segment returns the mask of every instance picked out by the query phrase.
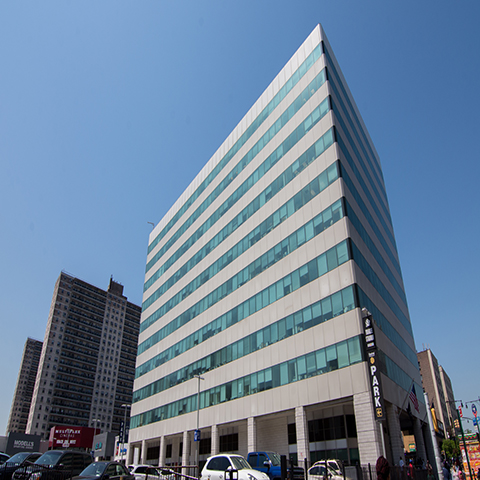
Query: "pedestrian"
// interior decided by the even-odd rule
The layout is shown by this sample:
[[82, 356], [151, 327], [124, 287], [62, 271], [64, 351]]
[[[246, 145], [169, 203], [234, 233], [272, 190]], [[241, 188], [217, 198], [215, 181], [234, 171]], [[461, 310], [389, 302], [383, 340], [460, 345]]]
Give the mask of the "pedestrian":
[[414, 476], [414, 468], [412, 459], [410, 459], [409, 464], [407, 470], [407, 474], [410, 480], [413, 480]]
[[427, 476], [427, 480], [434, 480], [435, 478], [433, 472], [433, 468], [430, 463], [428, 459], [427, 460], [426, 464]]
[[381, 456], [377, 459], [376, 465], [377, 479], [380, 480], [390, 480], [390, 466], [388, 462], [385, 457]]
[[477, 471], [477, 480], [480, 480], [480, 466]]
[[447, 462], [444, 462], [442, 469], [444, 480], [452, 480], [452, 477], [450, 473], [450, 469], [449, 466]]

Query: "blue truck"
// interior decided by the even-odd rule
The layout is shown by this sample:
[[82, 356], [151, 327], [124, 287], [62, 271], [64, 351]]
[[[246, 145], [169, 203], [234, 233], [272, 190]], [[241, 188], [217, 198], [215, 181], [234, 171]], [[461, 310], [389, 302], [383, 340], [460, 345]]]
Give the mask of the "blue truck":
[[[263, 472], [267, 474], [271, 480], [281, 480], [281, 464], [280, 455], [275, 452], [263, 451], [249, 452], [247, 459], [252, 468]], [[287, 478], [291, 480], [304, 480], [305, 477], [303, 468], [297, 467], [293, 467], [293, 479], [292, 477], [289, 466], [287, 466]]]

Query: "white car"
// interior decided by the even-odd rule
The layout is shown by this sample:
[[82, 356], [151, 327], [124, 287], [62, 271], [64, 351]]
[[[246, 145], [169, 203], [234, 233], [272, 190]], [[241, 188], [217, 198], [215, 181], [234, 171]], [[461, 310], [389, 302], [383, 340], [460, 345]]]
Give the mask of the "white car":
[[342, 476], [343, 474], [342, 464], [340, 460], [334, 459], [329, 459], [325, 460], [321, 460], [314, 463], [314, 465], [324, 465], [326, 461], [328, 466], [336, 472], [336, 474]]
[[269, 477], [264, 473], [253, 469], [243, 456], [230, 454], [222, 454], [209, 457], [201, 473], [201, 480], [230, 480], [231, 477], [234, 480], [269, 480]]
[[152, 480], [159, 480], [160, 474], [156, 468], [151, 465], [129, 465], [128, 468], [131, 474], [135, 476], [135, 480], [147, 480], [148, 478], [152, 478]]
[[342, 475], [338, 475], [336, 471], [329, 467], [326, 467], [324, 462], [318, 462], [308, 469], [307, 480], [344, 480]]

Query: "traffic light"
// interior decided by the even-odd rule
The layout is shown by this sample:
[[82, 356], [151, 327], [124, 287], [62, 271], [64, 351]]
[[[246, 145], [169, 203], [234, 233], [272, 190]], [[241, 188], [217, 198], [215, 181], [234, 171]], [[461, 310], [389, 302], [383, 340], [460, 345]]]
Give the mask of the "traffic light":
[[460, 428], [459, 421], [460, 420], [456, 419], [455, 418], [454, 423], [455, 428], [459, 429]]

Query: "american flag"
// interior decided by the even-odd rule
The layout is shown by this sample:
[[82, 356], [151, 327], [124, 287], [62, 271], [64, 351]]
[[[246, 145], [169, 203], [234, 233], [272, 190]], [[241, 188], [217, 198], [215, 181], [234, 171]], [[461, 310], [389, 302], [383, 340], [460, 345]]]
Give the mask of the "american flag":
[[415, 409], [419, 412], [419, 405], [418, 400], [416, 394], [414, 385], [412, 385], [412, 389], [409, 395], [410, 400], [412, 403]]

